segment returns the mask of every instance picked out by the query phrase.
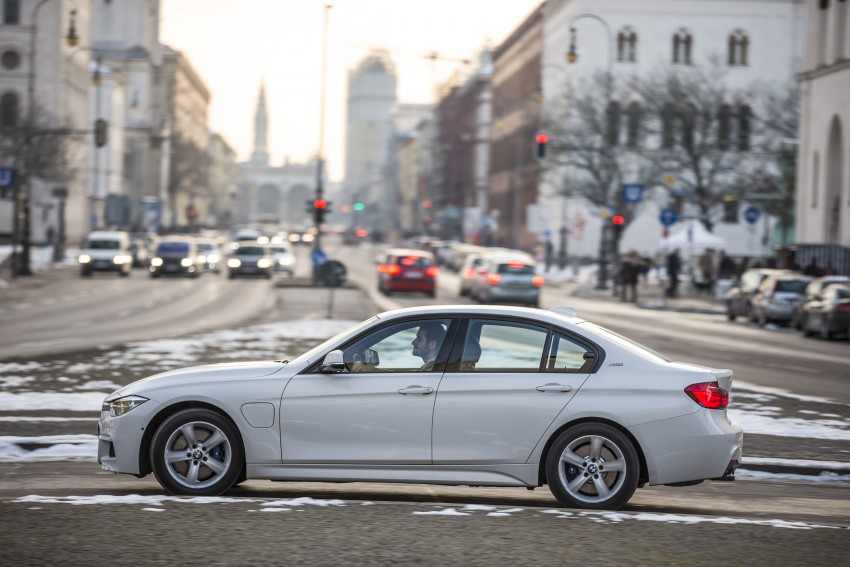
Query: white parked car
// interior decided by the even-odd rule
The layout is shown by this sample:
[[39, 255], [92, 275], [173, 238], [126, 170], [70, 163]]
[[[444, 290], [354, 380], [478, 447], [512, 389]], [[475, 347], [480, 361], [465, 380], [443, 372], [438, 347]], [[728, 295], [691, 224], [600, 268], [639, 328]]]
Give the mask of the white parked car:
[[246, 479], [348, 482], [362, 481], [529, 487], [547, 486], [564, 506], [616, 510], [629, 500], [638, 486], [695, 484], [706, 480], [732, 480], [741, 456], [743, 432], [726, 416], [733, 372], [674, 361], [615, 333], [577, 317], [572, 310], [454, 305], [410, 308], [378, 314], [290, 361], [218, 364], [165, 372], [123, 387], [106, 398], [100, 416], [98, 460], [104, 470], [141, 476], [153, 473], [167, 492], [185, 495], [218, 495]]

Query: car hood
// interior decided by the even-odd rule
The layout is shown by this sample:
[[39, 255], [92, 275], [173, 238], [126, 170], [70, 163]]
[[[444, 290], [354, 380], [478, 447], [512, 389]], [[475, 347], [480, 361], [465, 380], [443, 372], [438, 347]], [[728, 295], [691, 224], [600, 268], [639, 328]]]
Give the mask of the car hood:
[[286, 367], [285, 363], [272, 361], [257, 362], [227, 363], [204, 365], [173, 370], [154, 375], [134, 382], [118, 390], [107, 398], [109, 400], [164, 387], [196, 383], [208, 383], [221, 380], [233, 380], [253, 378], [268, 376], [277, 372]]

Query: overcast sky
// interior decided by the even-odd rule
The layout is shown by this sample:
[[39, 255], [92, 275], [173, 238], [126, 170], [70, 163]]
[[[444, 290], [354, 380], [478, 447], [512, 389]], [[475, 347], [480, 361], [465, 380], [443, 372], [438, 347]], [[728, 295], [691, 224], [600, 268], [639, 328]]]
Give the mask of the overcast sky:
[[447, 58], [474, 58], [486, 43], [497, 47], [542, 0], [303, 0], [161, 0], [161, 41], [186, 54], [213, 94], [210, 109], [210, 128], [224, 135], [241, 160], [248, 159], [253, 147], [253, 121], [260, 82], [265, 79], [270, 118], [269, 148], [272, 164], [281, 164], [285, 155], [295, 162], [304, 162], [317, 153], [319, 136], [322, 36], [325, 4], [334, 5], [329, 12], [325, 150], [330, 180], [339, 182], [344, 174], [347, 74], [374, 48], [389, 49], [397, 69], [399, 102], [433, 103], [434, 85], [447, 78], [461, 63], [448, 59], [431, 64], [424, 56], [433, 51]]

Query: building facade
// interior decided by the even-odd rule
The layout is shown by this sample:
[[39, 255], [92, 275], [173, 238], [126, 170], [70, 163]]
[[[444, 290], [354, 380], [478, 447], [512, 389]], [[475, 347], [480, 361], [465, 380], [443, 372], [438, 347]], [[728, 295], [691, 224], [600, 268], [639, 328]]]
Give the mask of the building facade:
[[847, 100], [850, 89], [850, 8], [845, 0], [807, 0], [806, 5], [807, 24], [805, 68], [799, 79], [802, 90], [801, 128], [799, 142], [797, 173], [796, 234], [798, 243], [850, 245], [850, 105]]

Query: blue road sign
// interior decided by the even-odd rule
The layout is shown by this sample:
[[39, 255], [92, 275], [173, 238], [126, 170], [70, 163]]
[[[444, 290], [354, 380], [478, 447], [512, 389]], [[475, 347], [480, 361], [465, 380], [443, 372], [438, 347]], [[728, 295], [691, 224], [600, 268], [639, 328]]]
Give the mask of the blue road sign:
[[677, 215], [675, 210], [671, 208], [665, 208], [660, 211], [659, 216], [659, 221], [663, 226], [668, 227], [676, 223], [677, 219]]
[[635, 183], [622, 184], [623, 198], [624, 202], [631, 203], [637, 203], [642, 201], [642, 196], [644, 188], [643, 184]]
[[748, 206], [744, 212], [744, 217], [746, 221], [750, 224], [754, 224], [758, 220], [760, 216], [760, 210], [753, 206]]
[[327, 255], [322, 249], [316, 249], [311, 252], [311, 261], [313, 266], [317, 267], [321, 266], [327, 262]]
[[14, 186], [15, 169], [8, 167], [0, 167], [0, 197], [5, 198], [7, 197], [8, 189], [10, 189]]

